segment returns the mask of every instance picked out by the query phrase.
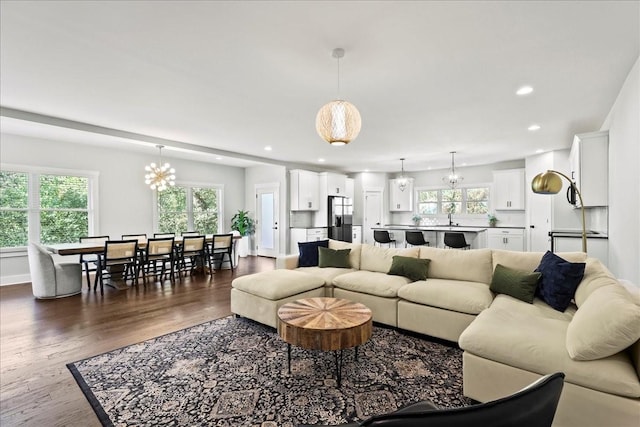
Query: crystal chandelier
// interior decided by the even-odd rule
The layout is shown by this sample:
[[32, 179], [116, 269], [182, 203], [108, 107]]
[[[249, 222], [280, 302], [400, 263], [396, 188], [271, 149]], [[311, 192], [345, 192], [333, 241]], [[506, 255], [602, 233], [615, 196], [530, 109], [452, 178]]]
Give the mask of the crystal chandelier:
[[361, 128], [361, 120], [360, 113], [354, 105], [344, 100], [340, 99], [340, 60], [344, 55], [345, 50], [341, 48], [337, 48], [332, 51], [332, 56], [337, 59], [338, 67], [338, 99], [325, 104], [318, 112], [316, 118], [316, 129], [319, 135], [326, 141], [332, 145], [346, 145], [358, 136]]
[[408, 180], [405, 176], [404, 173], [404, 162], [405, 158], [401, 158], [402, 165], [401, 168], [401, 175], [397, 180], [398, 187], [400, 191], [404, 192], [407, 186]]
[[145, 176], [145, 184], [149, 185], [151, 190], [163, 191], [169, 186], [175, 186], [175, 169], [170, 167], [170, 163], [162, 163], [162, 151], [163, 145], [155, 145], [159, 150], [159, 164], [153, 163], [144, 167], [147, 172]]
[[448, 175], [442, 178], [443, 181], [448, 183], [451, 188], [455, 188], [457, 184], [461, 182], [464, 178], [460, 176], [456, 173], [455, 168], [454, 156], [456, 152], [452, 150], [451, 155], [451, 168]]

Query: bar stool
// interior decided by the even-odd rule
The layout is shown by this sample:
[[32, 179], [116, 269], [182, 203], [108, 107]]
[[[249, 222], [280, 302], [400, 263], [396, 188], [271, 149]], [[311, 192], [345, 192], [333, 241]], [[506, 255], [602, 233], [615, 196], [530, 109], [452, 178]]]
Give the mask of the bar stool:
[[395, 248], [396, 246], [396, 241], [395, 239], [391, 239], [388, 231], [384, 230], [374, 230], [374, 241], [380, 245], [384, 244], [388, 244], [390, 248], [391, 243], [393, 243]]
[[465, 238], [464, 233], [458, 232], [445, 232], [444, 239], [445, 248], [446, 247], [457, 249], [470, 249], [470, 244], [467, 243]]
[[430, 246], [429, 242], [425, 241], [423, 232], [419, 231], [405, 231], [405, 248], [409, 244], [413, 246]]

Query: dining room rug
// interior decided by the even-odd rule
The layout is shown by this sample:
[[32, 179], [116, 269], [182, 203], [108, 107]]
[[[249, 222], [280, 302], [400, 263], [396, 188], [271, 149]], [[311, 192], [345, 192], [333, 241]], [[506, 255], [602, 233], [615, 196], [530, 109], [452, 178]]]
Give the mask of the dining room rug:
[[304, 423], [337, 424], [362, 420], [426, 398], [443, 407], [466, 406], [472, 402], [462, 395], [462, 352], [459, 348], [431, 341], [423, 337], [384, 327], [374, 326], [371, 340], [359, 348], [357, 361], [353, 349], [345, 350], [341, 386], [337, 388], [334, 353], [292, 348], [291, 375], [287, 368], [287, 347], [274, 329], [243, 318], [225, 317], [72, 363], [67, 366], [104, 426], [145, 426], [158, 425], [189, 426], [241, 426], [286, 427]]

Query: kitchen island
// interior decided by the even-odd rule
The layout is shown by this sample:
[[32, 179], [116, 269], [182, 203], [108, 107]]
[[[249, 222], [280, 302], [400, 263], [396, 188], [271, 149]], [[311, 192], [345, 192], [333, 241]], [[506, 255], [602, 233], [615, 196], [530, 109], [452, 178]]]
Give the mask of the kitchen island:
[[444, 248], [444, 232], [461, 232], [465, 234], [465, 240], [470, 244], [472, 249], [487, 248], [487, 227], [436, 225], [425, 226], [405, 225], [399, 225], [389, 224], [382, 227], [376, 227], [372, 230], [385, 230], [390, 232], [391, 238], [396, 240], [397, 247], [401, 247], [405, 245], [405, 231], [419, 231], [423, 232], [426, 241], [430, 242], [430, 246]]

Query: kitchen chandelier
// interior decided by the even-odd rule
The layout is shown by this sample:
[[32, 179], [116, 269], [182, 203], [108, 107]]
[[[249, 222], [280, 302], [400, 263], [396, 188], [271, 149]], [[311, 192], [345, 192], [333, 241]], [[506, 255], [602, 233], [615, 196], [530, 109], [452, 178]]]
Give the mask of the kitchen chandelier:
[[326, 104], [318, 111], [316, 118], [316, 129], [319, 135], [327, 142], [332, 145], [346, 145], [358, 136], [361, 128], [361, 117], [359, 112], [354, 105], [344, 100], [340, 99], [340, 60], [344, 55], [345, 51], [341, 48], [335, 48], [332, 52], [332, 57], [337, 58], [338, 70], [338, 95], [337, 99]]
[[170, 167], [170, 163], [162, 163], [162, 151], [163, 145], [155, 145], [159, 150], [159, 164], [152, 163], [144, 167], [147, 172], [145, 176], [145, 184], [149, 185], [151, 190], [163, 191], [169, 186], [175, 186], [175, 169]]
[[401, 192], [405, 191], [408, 181], [404, 174], [404, 162], [405, 158], [401, 158], [402, 165], [401, 168], [401, 175], [397, 180], [398, 187]]
[[451, 188], [455, 188], [457, 184], [461, 182], [464, 178], [458, 175], [455, 171], [455, 165], [454, 160], [455, 150], [449, 153], [451, 153], [451, 168], [448, 175], [442, 178], [443, 181], [448, 183]]

